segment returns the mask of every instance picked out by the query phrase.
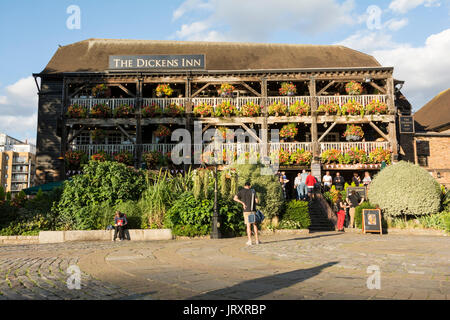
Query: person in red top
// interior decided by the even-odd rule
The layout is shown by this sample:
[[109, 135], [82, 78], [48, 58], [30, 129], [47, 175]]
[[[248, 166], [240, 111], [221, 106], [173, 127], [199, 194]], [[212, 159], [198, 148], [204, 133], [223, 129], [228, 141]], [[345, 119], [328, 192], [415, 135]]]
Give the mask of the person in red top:
[[308, 195], [309, 198], [312, 199], [314, 198], [314, 192], [313, 194], [314, 187], [317, 182], [315, 177], [311, 175], [311, 172], [309, 172], [307, 177], [306, 179], [306, 183]]

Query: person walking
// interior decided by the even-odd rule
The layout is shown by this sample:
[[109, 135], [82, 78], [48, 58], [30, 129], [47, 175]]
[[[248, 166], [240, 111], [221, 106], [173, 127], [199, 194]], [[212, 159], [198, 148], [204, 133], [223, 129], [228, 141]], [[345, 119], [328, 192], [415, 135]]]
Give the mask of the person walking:
[[343, 232], [344, 232], [345, 211], [345, 208], [349, 207], [343, 202], [342, 195], [341, 193], [338, 193], [338, 199], [336, 203], [337, 211], [336, 215], [337, 213], [338, 218], [336, 231]]
[[336, 190], [341, 191], [343, 190], [345, 185], [345, 181], [343, 177], [342, 176], [341, 177], [339, 171], [338, 173], [337, 171], [336, 176], [333, 181], [334, 184], [336, 188]]
[[332, 185], [332, 178], [329, 171], [326, 171], [326, 173], [323, 177], [322, 182], [323, 182], [324, 192], [326, 192], [330, 190]]
[[125, 240], [124, 239], [124, 229], [127, 224], [127, 220], [125, 215], [119, 211], [116, 211], [114, 220], [115, 220], [114, 228], [115, 230], [114, 234], [113, 241], [116, 241], [117, 235], [119, 236], [119, 241]]
[[314, 188], [317, 182], [316, 178], [313, 176], [312, 175], [310, 171], [306, 179], [306, 184], [308, 192], [308, 196], [310, 199], [314, 199]]
[[[237, 195], [234, 196], [233, 200], [243, 205], [243, 211], [244, 221], [246, 225], [246, 229], [248, 238], [247, 244], [248, 246], [252, 245], [252, 240], [251, 235], [252, 233], [251, 228], [252, 224], [255, 236], [255, 243], [260, 244], [258, 236], [258, 230], [257, 226], [255, 222], [256, 204], [259, 203], [259, 199], [256, 196], [255, 190], [251, 188], [251, 184], [247, 181], [244, 186], [244, 188], [239, 191]], [[249, 217], [254, 218], [249, 222]]]
[[294, 180], [294, 189], [296, 190], [297, 194], [297, 200], [301, 200], [300, 188], [301, 182], [301, 172], [298, 172], [298, 173]]
[[352, 190], [350, 195], [348, 195], [346, 200], [349, 205], [349, 211], [350, 219], [349, 228], [354, 228], [354, 224], [355, 210], [357, 206], [361, 205], [364, 200], [355, 190]]

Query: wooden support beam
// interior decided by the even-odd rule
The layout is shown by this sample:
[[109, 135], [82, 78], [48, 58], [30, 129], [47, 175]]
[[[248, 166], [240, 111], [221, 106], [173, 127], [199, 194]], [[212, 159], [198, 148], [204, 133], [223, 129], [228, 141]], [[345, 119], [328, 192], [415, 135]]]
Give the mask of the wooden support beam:
[[257, 92], [257, 91], [252, 88], [247, 84], [244, 82], [238, 82], [241, 84], [245, 87], [251, 92], [256, 95], [256, 96], [261, 97], [261, 94]]
[[118, 87], [127, 94], [135, 98], [137, 96], [134, 94], [128, 89], [121, 84], [112, 84], [109, 86], [116, 86]]
[[192, 93], [191, 98], [195, 97], [196, 96], [202, 91], [212, 84], [214, 83], [208, 82], [193, 94]]
[[381, 92], [381, 93], [386, 94], [386, 89], [383, 88], [379, 86], [378, 86], [375, 82], [371, 81], [368, 83], [373, 87]]
[[251, 130], [251, 129], [246, 126], [245, 123], [241, 122], [240, 125], [254, 138], [260, 143], [264, 142], [252, 131]]
[[329, 83], [317, 93], [318, 96], [322, 94], [324, 92], [332, 85], [337, 81], [334, 80]]
[[86, 126], [84, 125], [82, 125], [81, 129], [80, 129], [74, 133], [74, 134], [69, 140], [68, 138], [67, 144], [69, 144], [84, 130]]
[[369, 123], [383, 138], [387, 140], [385, 141], [390, 141], [389, 137], [375, 125], [372, 121], [369, 121]]
[[202, 129], [202, 133], [204, 133], [208, 128], [212, 126], [212, 124], [208, 123], [210, 124], [208, 124]]
[[72, 98], [74, 96], [79, 92], [85, 88], [86, 88], [87, 84], [85, 84], [83, 85], [72, 93], [69, 97], [70, 98]]
[[[117, 124], [117, 126], [122, 133], [126, 135], [125, 136], [130, 140], [128, 141], [133, 142], [133, 140], [131, 136], [126, 132], [127, 131], [123, 129], [121, 125]], [[136, 144], [136, 142], [133, 143]]]
[[332, 130], [337, 123], [338, 122], [333, 122], [329, 128], [324, 132], [318, 140], [319, 143], [323, 140], [328, 133]]

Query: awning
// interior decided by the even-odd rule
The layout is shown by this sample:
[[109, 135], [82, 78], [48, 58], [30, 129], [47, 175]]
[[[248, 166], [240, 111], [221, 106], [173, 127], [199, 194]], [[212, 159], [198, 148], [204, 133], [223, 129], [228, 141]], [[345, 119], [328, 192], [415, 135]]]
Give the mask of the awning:
[[40, 188], [43, 192], [49, 191], [51, 191], [55, 188], [59, 187], [63, 185], [64, 181], [58, 181], [56, 182], [51, 182], [49, 183], [36, 186], [25, 189], [23, 189], [26, 195], [36, 195]]

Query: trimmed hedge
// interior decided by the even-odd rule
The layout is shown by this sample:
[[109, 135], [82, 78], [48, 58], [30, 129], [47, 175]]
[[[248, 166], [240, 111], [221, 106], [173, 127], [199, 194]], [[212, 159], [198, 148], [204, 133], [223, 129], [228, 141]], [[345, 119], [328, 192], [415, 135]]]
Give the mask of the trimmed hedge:
[[280, 223], [278, 228], [301, 229], [305, 229], [309, 227], [311, 223], [309, 214], [308, 205], [307, 201], [296, 200], [292, 200], [287, 203], [286, 210], [283, 215]]

